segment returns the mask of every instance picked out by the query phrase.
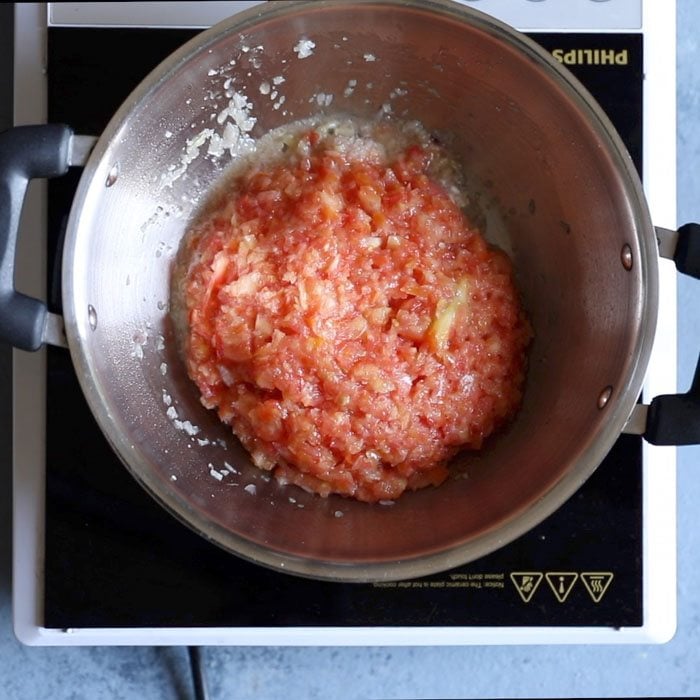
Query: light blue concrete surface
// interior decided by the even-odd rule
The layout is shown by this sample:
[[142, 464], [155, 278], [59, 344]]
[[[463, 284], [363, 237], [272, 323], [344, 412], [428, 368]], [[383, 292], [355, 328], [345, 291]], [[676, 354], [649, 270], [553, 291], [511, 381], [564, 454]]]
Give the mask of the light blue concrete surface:
[[[213, 698], [435, 698], [700, 696], [700, 447], [679, 449], [678, 480], [678, 630], [674, 639], [664, 646], [598, 647], [524, 647], [292, 649], [264, 648], [206, 648], [206, 662]], [[190, 681], [184, 648], [25, 648], [14, 639], [11, 628], [9, 565], [9, 464], [0, 462], [0, 698], [30, 700], [91, 698], [166, 700], [190, 697]], [[678, 0], [678, 222], [700, 219], [700, 3], [695, 0]], [[680, 383], [689, 383], [700, 346], [700, 283], [682, 280], [679, 285]], [[8, 386], [7, 353], [0, 355], [0, 386]], [[0, 447], [8, 445], [5, 431]], [[5, 422], [0, 433], [10, 428]]]

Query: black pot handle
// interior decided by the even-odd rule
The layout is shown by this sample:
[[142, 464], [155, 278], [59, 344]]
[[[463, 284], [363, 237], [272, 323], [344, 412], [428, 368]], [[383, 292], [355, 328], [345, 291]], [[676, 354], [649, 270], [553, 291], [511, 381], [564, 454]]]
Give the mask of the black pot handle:
[[50, 124], [46, 125], [18, 126], [0, 133], [0, 341], [5, 341], [18, 348], [26, 350], [36, 350], [43, 344], [50, 315], [44, 302], [20, 293], [15, 289], [14, 278], [16, 245], [22, 208], [29, 181], [35, 178], [49, 178], [65, 174], [71, 164], [72, 129], [64, 125]]
[[[700, 444], [700, 358], [690, 388], [685, 394], [661, 395], [653, 398], [648, 407], [646, 418], [646, 426], [643, 436], [648, 442], [657, 445], [685, 445]], [[673, 259], [678, 271], [700, 280], [700, 224], [690, 223], [679, 228], [677, 232], [664, 229], [656, 229], [661, 255]]]

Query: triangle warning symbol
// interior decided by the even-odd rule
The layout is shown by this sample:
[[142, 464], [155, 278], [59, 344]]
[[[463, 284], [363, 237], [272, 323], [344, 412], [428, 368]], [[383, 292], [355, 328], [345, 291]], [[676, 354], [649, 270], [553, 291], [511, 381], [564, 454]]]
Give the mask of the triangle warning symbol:
[[578, 578], [578, 574], [574, 572], [547, 572], [545, 577], [558, 602], [563, 603], [568, 597], [575, 583]]
[[581, 578], [584, 586], [595, 603], [599, 602], [608, 589], [613, 578], [613, 573], [609, 572], [581, 572]]
[[511, 572], [510, 577], [514, 585], [520, 596], [525, 603], [529, 602], [534, 594], [543, 578], [543, 572]]

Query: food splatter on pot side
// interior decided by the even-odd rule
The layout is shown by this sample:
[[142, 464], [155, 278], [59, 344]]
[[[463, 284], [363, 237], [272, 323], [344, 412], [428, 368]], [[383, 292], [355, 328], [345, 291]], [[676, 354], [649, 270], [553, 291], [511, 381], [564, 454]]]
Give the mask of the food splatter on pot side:
[[272, 471], [279, 482], [295, 484], [324, 496], [334, 493], [369, 502], [394, 500], [405, 491], [441, 484], [448, 475], [447, 461], [461, 449], [479, 449], [486, 438], [512, 418], [521, 402], [531, 328], [521, 305], [509, 256], [489, 244], [461, 212], [466, 203], [457, 164], [417, 123], [322, 118], [295, 123], [261, 138], [253, 155], [228, 176], [184, 239], [174, 271], [171, 306], [190, 376], [200, 390], [202, 403], [230, 425], [259, 468]]

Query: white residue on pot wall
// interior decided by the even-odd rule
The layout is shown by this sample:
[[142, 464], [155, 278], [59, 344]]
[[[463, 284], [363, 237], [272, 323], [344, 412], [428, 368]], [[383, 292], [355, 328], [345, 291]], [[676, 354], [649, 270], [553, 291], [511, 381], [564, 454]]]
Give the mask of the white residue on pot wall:
[[310, 103], [315, 101], [320, 107], [325, 107], [330, 106], [333, 100], [333, 94], [320, 92], [310, 97], [309, 100]]
[[172, 405], [168, 407], [166, 414], [171, 421], [176, 429], [184, 432], [191, 437], [193, 437], [200, 433], [200, 429], [198, 426], [194, 425], [188, 420], [180, 420], [176, 408]]
[[[288, 80], [281, 72], [288, 69], [288, 59], [280, 58], [275, 72], [265, 73], [264, 62], [272, 59], [273, 54], [266, 53], [264, 45], [248, 46], [242, 34], [238, 53], [218, 67], [210, 67], [207, 71], [207, 92], [201, 109], [206, 113], [199, 116], [195, 115], [190, 127], [200, 129], [187, 139], [177, 161], [169, 166], [160, 179], [160, 189], [172, 188], [173, 184], [186, 174], [190, 165], [201, 157], [217, 160], [226, 156], [234, 157], [255, 152], [256, 142], [250, 134], [258, 121], [254, 113], [256, 100], [270, 99], [273, 109], [287, 117], [288, 107], [283, 107], [287, 99], [282, 86]], [[313, 39], [302, 35], [291, 48], [298, 59], [308, 59], [314, 55], [317, 44]], [[329, 108], [336, 95], [327, 90], [320, 90], [309, 95], [308, 102], [323, 108]], [[350, 98], [358, 88], [358, 80], [354, 78], [348, 81], [340, 96]], [[358, 58], [370, 63], [380, 60], [376, 53], [358, 52]], [[348, 37], [343, 36], [341, 42], [333, 45], [347, 50]], [[392, 99], [403, 94], [398, 87], [388, 98]], [[173, 134], [169, 128], [165, 136], [172, 141]], [[365, 86], [368, 91], [374, 87], [370, 82]], [[193, 98], [188, 98], [185, 104], [191, 104]], [[241, 85], [239, 81], [246, 81], [246, 87]], [[384, 105], [384, 112], [391, 111]]]
[[203, 129], [186, 141], [184, 151], [181, 155], [178, 163], [170, 165], [167, 170], [161, 177], [160, 190], [169, 187], [186, 173], [190, 164], [200, 157], [203, 147], [207, 145], [206, 154], [213, 157], [221, 157], [227, 150], [231, 156], [247, 153], [254, 149], [254, 141], [249, 135], [258, 119], [250, 114], [254, 105], [245, 94], [231, 90], [230, 78], [225, 81], [230, 86], [225, 89], [228, 102], [219, 112], [214, 114], [214, 120], [221, 130], [209, 127]]
[[141, 329], [137, 329], [132, 336], [131, 356], [139, 360], [142, 360], [144, 356], [144, 347], [148, 341], [148, 335], [147, 330]]
[[304, 59], [312, 55], [314, 50], [316, 46], [315, 42], [307, 38], [301, 38], [295, 46], [293, 50], [297, 55], [299, 59]]

